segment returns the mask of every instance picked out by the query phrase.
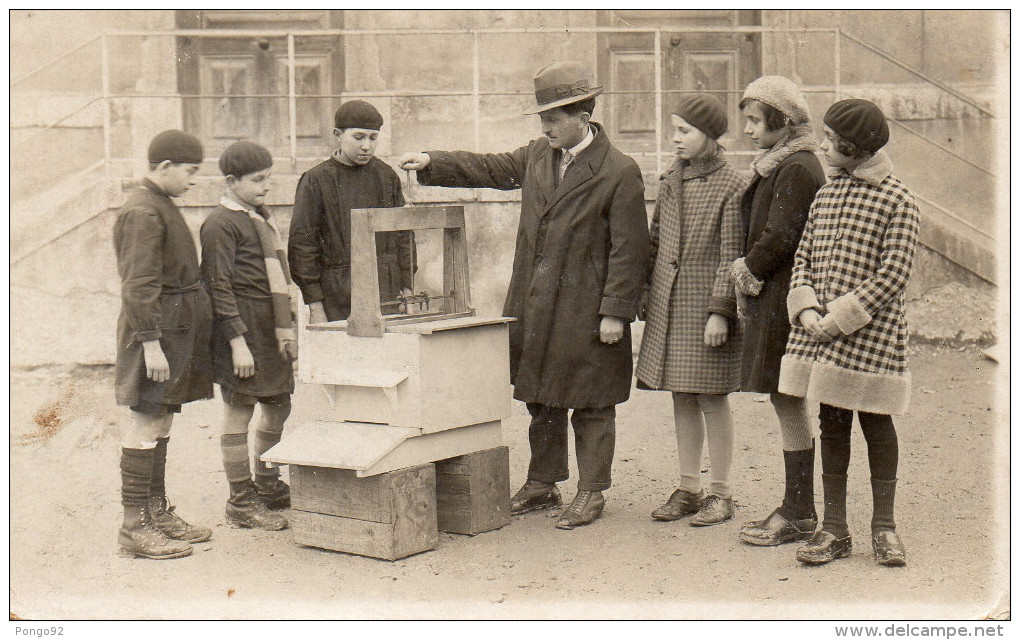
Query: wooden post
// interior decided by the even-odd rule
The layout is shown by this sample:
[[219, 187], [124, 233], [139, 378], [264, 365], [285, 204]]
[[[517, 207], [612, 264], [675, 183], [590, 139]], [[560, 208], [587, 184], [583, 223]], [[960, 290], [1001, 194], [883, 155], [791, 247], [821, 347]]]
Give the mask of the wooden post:
[[351, 214], [351, 311], [348, 321], [348, 333], [353, 336], [368, 337], [382, 337], [384, 333], [384, 326], [379, 305], [378, 261], [377, 256], [375, 231], [370, 222], [371, 209], [352, 209]]

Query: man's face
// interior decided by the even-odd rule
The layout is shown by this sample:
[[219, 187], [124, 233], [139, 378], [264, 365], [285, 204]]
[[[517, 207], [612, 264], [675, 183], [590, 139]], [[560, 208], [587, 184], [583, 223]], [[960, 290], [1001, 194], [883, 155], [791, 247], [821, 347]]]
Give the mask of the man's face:
[[195, 175], [199, 169], [200, 165], [191, 163], [172, 163], [168, 161], [160, 165], [157, 173], [160, 177], [160, 186], [168, 195], [176, 197], [182, 195], [196, 184]]
[[541, 122], [542, 132], [548, 139], [551, 146], [555, 149], [569, 149], [580, 143], [584, 138], [588, 131], [589, 114], [582, 112], [575, 115], [568, 114], [560, 107], [539, 113]]
[[762, 105], [754, 100], [750, 100], [741, 110], [746, 119], [746, 125], [744, 131], [751, 139], [759, 149], [770, 149], [786, 134], [789, 129], [788, 125], [773, 131], [768, 130]]
[[334, 133], [339, 143], [340, 161], [349, 165], [366, 165], [374, 155], [378, 144], [379, 130], [356, 128], [347, 128], [345, 129], [334, 129]]
[[229, 175], [227, 182], [232, 192], [242, 203], [254, 207], [258, 207], [264, 204], [266, 195], [270, 188], [270, 178], [272, 171], [272, 167], [242, 176], [240, 179]]

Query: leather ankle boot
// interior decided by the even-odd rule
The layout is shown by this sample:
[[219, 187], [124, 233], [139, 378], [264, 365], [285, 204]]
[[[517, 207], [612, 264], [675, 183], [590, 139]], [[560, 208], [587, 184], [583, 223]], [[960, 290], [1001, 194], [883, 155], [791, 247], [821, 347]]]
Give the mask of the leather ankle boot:
[[119, 555], [126, 557], [138, 557], [152, 559], [168, 559], [184, 557], [192, 553], [192, 546], [186, 542], [168, 538], [162, 531], [155, 526], [148, 511], [148, 505], [124, 505], [124, 521], [118, 535]]
[[268, 509], [275, 510], [287, 508], [291, 506], [291, 494], [289, 485], [279, 478], [279, 474], [256, 474], [254, 481], [257, 492]]
[[228, 523], [234, 526], [244, 528], [256, 528], [271, 531], [278, 531], [287, 528], [288, 522], [285, 517], [268, 509], [259, 495], [252, 480], [248, 479], [242, 482], [230, 483], [230, 497], [227, 503], [225, 511]]
[[191, 525], [175, 513], [176, 506], [172, 505], [166, 496], [151, 496], [148, 505], [152, 520], [156, 527], [171, 539], [180, 540], [191, 543], [205, 542], [212, 537], [212, 530], [207, 527]]

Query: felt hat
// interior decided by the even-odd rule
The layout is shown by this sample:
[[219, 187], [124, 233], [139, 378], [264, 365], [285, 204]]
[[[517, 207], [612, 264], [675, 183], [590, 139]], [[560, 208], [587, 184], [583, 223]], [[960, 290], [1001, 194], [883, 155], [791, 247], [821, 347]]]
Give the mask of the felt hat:
[[725, 108], [720, 100], [711, 94], [703, 93], [699, 93], [683, 96], [674, 114], [678, 116], [714, 140], [718, 140], [728, 129], [728, 120]]
[[334, 124], [336, 129], [356, 128], [374, 130], [380, 130], [384, 121], [383, 117], [377, 109], [371, 104], [362, 100], [351, 100], [341, 105], [335, 113]]
[[242, 140], [231, 144], [219, 157], [219, 168], [224, 176], [231, 175], [237, 178], [269, 168], [273, 165], [272, 156], [266, 148], [249, 140]]
[[572, 61], [549, 63], [537, 72], [534, 79], [536, 106], [525, 111], [523, 115], [531, 115], [566, 105], [592, 98], [602, 93], [603, 87], [594, 87], [592, 76], [581, 63]]
[[839, 135], [864, 150], [870, 152], [875, 152], [885, 145], [889, 138], [889, 130], [887, 120], [880, 108], [871, 101], [860, 99], [847, 99], [835, 103], [827, 111], [822, 121]]
[[741, 103], [747, 100], [752, 99], [768, 105], [778, 110], [792, 120], [794, 124], [802, 124], [810, 121], [810, 114], [807, 102], [802, 92], [792, 80], [782, 76], [762, 76], [749, 84], [745, 90]]
[[148, 148], [148, 159], [150, 163], [157, 164], [164, 161], [169, 161], [176, 164], [200, 164], [203, 159], [203, 150], [200, 141], [194, 136], [178, 129], [171, 129], [159, 133], [152, 139]]

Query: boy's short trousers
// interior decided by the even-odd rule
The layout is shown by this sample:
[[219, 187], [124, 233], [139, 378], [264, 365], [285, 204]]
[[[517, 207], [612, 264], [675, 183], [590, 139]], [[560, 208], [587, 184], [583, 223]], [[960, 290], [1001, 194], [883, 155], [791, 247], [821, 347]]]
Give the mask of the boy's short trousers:
[[130, 406], [130, 410], [139, 413], [145, 414], [154, 417], [161, 417], [173, 413], [181, 413], [181, 404], [166, 404], [153, 402], [145, 400], [141, 400], [138, 404]]
[[235, 392], [221, 385], [221, 393], [225, 403], [232, 406], [254, 406], [259, 403], [278, 406], [289, 406], [291, 402], [291, 395], [286, 393], [269, 396], [256, 396]]

